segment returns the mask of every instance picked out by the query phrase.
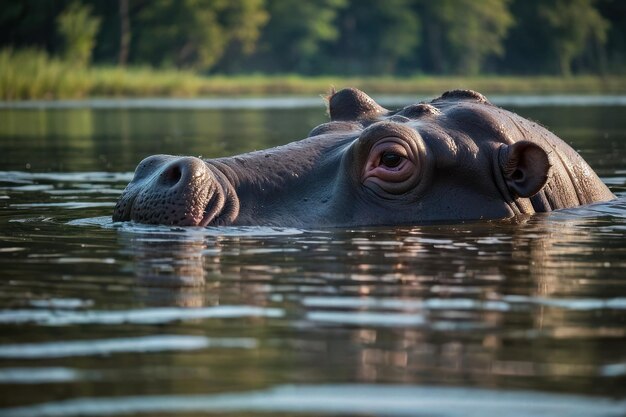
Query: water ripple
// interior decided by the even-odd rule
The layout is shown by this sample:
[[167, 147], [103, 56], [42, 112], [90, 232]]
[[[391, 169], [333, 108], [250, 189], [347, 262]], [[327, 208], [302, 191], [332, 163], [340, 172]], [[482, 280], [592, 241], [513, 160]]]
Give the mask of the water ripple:
[[[86, 108], [97, 109], [194, 109], [229, 109], [233, 110], [246, 109], [256, 110], [310, 108], [319, 108], [323, 106], [323, 102], [320, 98], [305, 96], [277, 96], [275, 97], [239, 97], [217, 98], [114, 98], [98, 98], [75, 100], [53, 100], [0, 101], [0, 109], [82, 109]], [[626, 96], [622, 95], [559, 94], [547, 95], [499, 95], [495, 94], [489, 96], [490, 101], [499, 106], [514, 106], [518, 107], [539, 106], [626, 106]], [[400, 106], [415, 103], [416, 97], [411, 95], [376, 95], [375, 100], [384, 106]], [[433, 97], [423, 96], [418, 100], [428, 100]]]
[[114, 207], [116, 203], [112, 202], [88, 202], [74, 201], [72, 202], [58, 202], [36, 203], [27, 203], [11, 204], [10, 207], [23, 209], [26, 208], [47, 208], [58, 207], [70, 209], [78, 209], [100, 207]]
[[419, 387], [388, 385], [347, 385], [280, 386], [270, 389], [252, 392], [209, 395], [147, 396], [100, 398], [82, 398], [0, 410], [5, 417], [47, 416], [92, 416], [165, 413], [252, 413], [257, 412], [303, 414], [411, 416], [458, 416], [461, 410], [464, 417], [482, 417], [486, 415], [513, 417], [541, 416], [546, 417], [568, 416], [573, 417], [622, 417], [626, 410], [626, 401], [601, 398], [519, 391], [514, 391], [436, 387]]
[[307, 314], [307, 319], [311, 321], [346, 325], [399, 327], [408, 326], [419, 326], [424, 325], [426, 321], [423, 315], [411, 314], [376, 313], [362, 312], [312, 312]]
[[266, 308], [242, 305], [231, 305], [229, 306], [218, 306], [199, 308], [150, 308], [139, 310], [109, 311], [69, 311], [47, 310], [0, 310], [0, 323], [9, 324], [35, 323], [40, 325], [57, 326], [84, 324], [98, 324], [107, 325], [131, 323], [136, 324], [160, 324], [177, 321], [200, 319], [213, 319], [259, 317], [268, 317], [275, 318], [284, 316], [284, 310], [276, 308]]
[[69, 309], [74, 309], [85, 308], [93, 306], [93, 301], [75, 298], [54, 298], [50, 299], [43, 299], [29, 300], [28, 302], [31, 306], [39, 308]]
[[8, 368], [0, 369], [0, 384], [30, 384], [53, 383], [73, 382], [81, 379], [83, 375], [78, 371], [69, 368], [53, 367], [45, 368]]
[[410, 300], [364, 297], [306, 297], [301, 300], [302, 304], [308, 307], [329, 308], [367, 308], [397, 310], [473, 310], [496, 311], [507, 311], [516, 306], [527, 306], [534, 305], [552, 307], [573, 310], [585, 310], [608, 309], [622, 310], [626, 309], [626, 298], [598, 299], [563, 299], [508, 295], [504, 295], [501, 300], [480, 300], [461, 298], [452, 298], [448, 299], [434, 298], [419, 300]]
[[213, 347], [224, 348], [245, 348], [252, 349], [257, 346], [256, 340], [249, 338], [218, 338], [212, 339], [202, 336], [172, 335], [155, 336], [77, 341], [66, 341], [43, 343], [0, 345], [0, 358], [7, 359], [44, 359], [83, 356], [108, 355], [116, 353], [135, 352], [145, 353], [152, 352], [196, 350]]
[[17, 183], [30, 183], [35, 180], [42, 180], [58, 182], [101, 182], [105, 183], [118, 182], [130, 182], [135, 174], [131, 172], [49, 172], [44, 173], [20, 171], [0, 171], [0, 178], [2, 178], [2, 182]]

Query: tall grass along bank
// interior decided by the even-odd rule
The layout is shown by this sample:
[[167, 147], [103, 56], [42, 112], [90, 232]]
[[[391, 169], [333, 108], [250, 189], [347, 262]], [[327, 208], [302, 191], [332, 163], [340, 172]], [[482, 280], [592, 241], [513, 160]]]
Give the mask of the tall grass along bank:
[[328, 91], [332, 87], [340, 88], [351, 86], [362, 89], [372, 94], [398, 94], [435, 95], [450, 89], [473, 89], [489, 94], [539, 94], [560, 93], [593, 94], [626, 94], [626, 76], [582, 76], [566, 77], [544, 76], [523, 77], [507, 76], [455, 77], [451, 76], [371, 77], [319, 76], [311, 77], [296, 75], [246, 75], [224, 76], [219, 75], [203, 76], [189, 71], [165, 70], [137, 67], [126, 68], [116, 67], [76, 67], [38, 50], [20, 50], [0, 49], [0, 100], [54, 99], [70, 99], [90, 97], [133, 97], [160, 96], [183, 97], [210, 96], [318, 94]]

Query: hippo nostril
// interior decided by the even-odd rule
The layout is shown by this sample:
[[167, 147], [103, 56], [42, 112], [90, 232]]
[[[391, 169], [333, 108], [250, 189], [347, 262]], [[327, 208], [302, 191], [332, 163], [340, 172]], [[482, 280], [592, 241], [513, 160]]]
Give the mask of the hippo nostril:
[[183, 174], [181, 168], [178, 164], [173, 164], [164, 171], [162, 175], [162, 179], [164, 184], [169, 186], [173, 186], [177, 184], [181, 179]]

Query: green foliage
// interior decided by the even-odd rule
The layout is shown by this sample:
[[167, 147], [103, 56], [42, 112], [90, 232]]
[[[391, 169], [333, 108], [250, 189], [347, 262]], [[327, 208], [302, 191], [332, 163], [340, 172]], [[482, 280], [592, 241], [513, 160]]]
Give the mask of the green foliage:
[[156, 0], [148, 3], [137, 13], [137, 38], [136, 43], [137, 53], [136, 62], [146, 61], [154, 65], [175, 66], [179, 68], [188, 68], [203, 70], [211, 68], [222, 56], [226, 48], [232, 43], [240, 43], [243, 53], [253, 52], [261, 28], [267, 20], [267, 14], [262, 7], [262, 0]]
[[275, 73], [367, 75], [455, 74], [472, 75], [480, 74], [623, 73], [626, 61], [626, 6], [619, 0], [257, 0], [21, 0], [6, 3], [0, 10], [0, 46], [16, 49], [35, 46], [52, 56], [64, 51], [63, 58], [75, 67], [86, 66], [92, 58], [99, 65], [123, 65], [186, 69], [198, 72], [230, 74]]
[[58, 30], [65, 42], [65, 59], [76, 66], [87, 66], [91, 60], [91, 56], [95, 43], [95, 38], [100, 26], [100, 18], [91, 16], [91, 8], [76, 1], [70, 4], [57, 18]]
[[54, 58], [50, 58], [46, 52], [35, 49], [29, 49], [13, 50], [9, 48], [0, 50], [0, 99], [8, 100], [40, 98], [54, 98], [60, 95], [67, 95], [82, 90], [86, 80], [84, 72], [65, 61]]
[[262, 52], [258, 58], [262, 65], [269, 70], [297, 71], [310, 72], [312, 67], [316, 66], [319, 52], [324, 44], [334, 41], [338, 38], [339, 32], [335, 25], [335, 20], [339, 10], [346, 6], [346, 0], [314, 0], [298, 2], [291, 0], [268, 0], [267, 4], [270, 20], [264, 32], [261, 42]]
[[342, 9], [338, 19], [337, 25], [340, 29], [340, 38], [327, 52], [329, 56], [328, 60], [337, 64], [334, 72], [341, 72], [342, 67], [346, 72], [353, 72], [370, 74], [395, 72], [402, 60], [411, 57], [415, 52], [421, 41], [421, 28], [419, 16], [412, 10], [414, 0], [388, 0], [384, 2], [376, 0], [364, 0], [357, 2], [351, 2], [346, 8]]
[[249, 54], [254, 51], [262, 29], [269, 19], [269, 14], [265, 11], [263, 0], [256, 0], [232, 1], [225, 2], [229, 6], [224, 9], [224, 18], [225, 26], [231, 29], [231, 39], [239, 43], [244, 54]]
[[560, 68], [563, 75], [571, 75], [571, 65], [573, 59], [583, 53], [590, 41], [599, 44], [604, 44], [607, 39], [608, 21], [602, 17], [594, 7], [595, 0], [554, 0], [550, 2], [543, 2], [539, 7], [539, 12], [549, 25], [553, 32], [552, 40], [558, 55]]
[[427, 1], [426, 7], [431, 8], [431, 13], [444, 28], [445, 47], [450, 53], [455, 73], [473, 75], [478, 74], [485, 58], [492, 54], [499, 55], [503, 53], [503, 40], [514, 21], [508, 7], [510, 0], [440, 0], [438, 1]]

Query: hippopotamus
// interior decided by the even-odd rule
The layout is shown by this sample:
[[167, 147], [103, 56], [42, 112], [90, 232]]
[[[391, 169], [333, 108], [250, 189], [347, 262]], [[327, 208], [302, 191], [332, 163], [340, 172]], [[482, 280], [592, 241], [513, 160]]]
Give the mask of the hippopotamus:
[[420, 102], [392, 111], [384, 108], [359, 89], [349, 88], [330, 94], [327, 98], [330, 121], [314, 128], [307, 138], [281, 146], [225, 158], [205, 159], [164, 155], [150, 156], [139, 163], [131, 181], [121, 195], [113, 213], [113, 220], [180, 226], [260, 225], [286, 227], [343, 227], [423, 224], [509, 218], [611, 200], [615, 197], [584, 160], [569, 145], [542, 126], [492, 104], [480, 93], [469, 90], [449, 91], [429, 102]]

